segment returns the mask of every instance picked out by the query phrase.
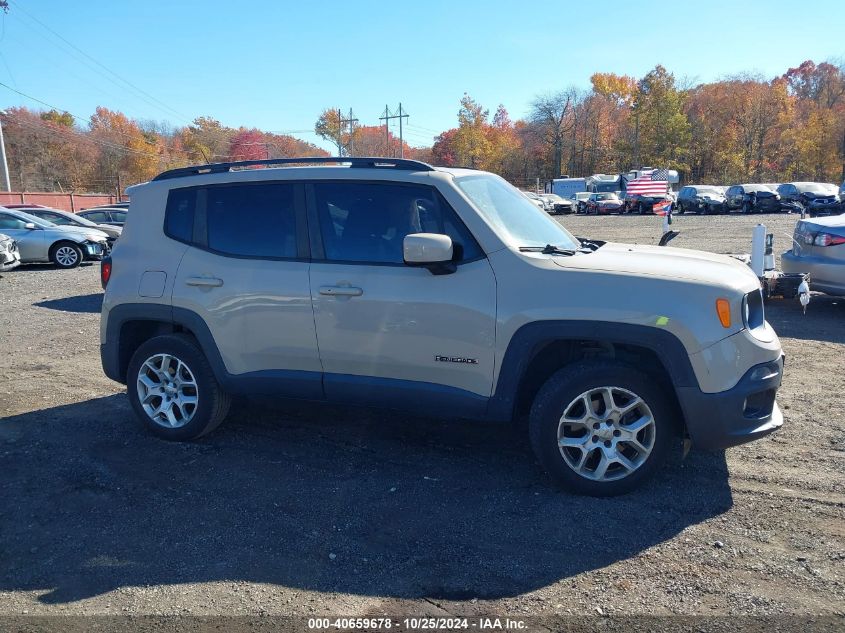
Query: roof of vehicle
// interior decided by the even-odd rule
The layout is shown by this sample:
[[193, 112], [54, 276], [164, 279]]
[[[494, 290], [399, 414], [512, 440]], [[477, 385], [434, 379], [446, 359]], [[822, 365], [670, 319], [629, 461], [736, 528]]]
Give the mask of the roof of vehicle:
[[290, 165], [330, 165], [347, 166], [353, 168], [378, 168], [411, 171], [435, 171], [434, 167], [426, 163], [417, 160], [375, 157], [301, 157], [297, 158], [279, 158], [260, 160], [223, 162], [172, 169], [161, 173], [152, 180], [157, 181], [202, 174], [230, 172], [235, 170], [256, 167], [264, 167]]
[[764, 184], [760, 183], [745, 183], [731, 186], [740, 186], [745, 189], [749, 189], [753, 191], [761, 191], [774, 193], [770, 187]]

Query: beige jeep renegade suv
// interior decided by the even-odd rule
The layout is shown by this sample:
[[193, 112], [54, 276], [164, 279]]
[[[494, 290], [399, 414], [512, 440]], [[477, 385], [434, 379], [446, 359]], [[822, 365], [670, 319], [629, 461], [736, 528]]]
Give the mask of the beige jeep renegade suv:
[[708, 450], [724, 448], [764, 436], [783, 424], [775, 398], [782, 376], [783, 356], [777, 336], [765, 320], [759, 282], [748, 268], [731, 258], [690, 250], [608, 243], [575, 238], [502, 178], [475, 170], [438, 168], [416, 161], [372, 158], [306, 158], [218, 164], [172, 170], [130, 190], [132, 211], [110, 258], [103, 263], [105, 294], [101, 324], [101, 353], [105, 374], [125, 385], [134, 411], [153, 433], [170, 440], [191, 440], [211, 431], [225, 419], [231, 394], [257, 394], [404, 409], [440, 416], [502, 421], [526, 418], [536, 457], [555, 481], [571, 490], [596, 496], [627, 492], [655, 472], [678, 436]]

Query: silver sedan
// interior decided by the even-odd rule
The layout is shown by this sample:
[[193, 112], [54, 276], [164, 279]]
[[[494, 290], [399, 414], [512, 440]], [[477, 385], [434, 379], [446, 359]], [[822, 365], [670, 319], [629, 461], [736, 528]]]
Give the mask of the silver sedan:
[[101, 231], [84, 227], [62, 227], [23, 212], [0, 207], [0, 231], [16, 241], [21, 262], [51, 262], [61, 268], [74, 268], [85, 260], [99, 260], [108, 252], [107, 235]]
[[811, 289], [839, 296], [845, 296], [845, 215], [838, 215], [802, 220], [797, 223], [793, 238], [793, 249], [782, 254], [781, 262], [784, 272], [797, 273], [809, 273]]

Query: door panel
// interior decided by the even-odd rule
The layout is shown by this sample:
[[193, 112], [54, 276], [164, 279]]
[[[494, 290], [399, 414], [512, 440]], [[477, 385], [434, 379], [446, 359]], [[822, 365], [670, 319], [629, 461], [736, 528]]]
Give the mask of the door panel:
[[173, 293], [173, 306], [193, 310], [205, 320], [217, 344], [228, 372], [232, 374], [271, 370], [321, 371], [308, 282], [308, 262], [280, 261], [226, 257], [196, 248], [188, 248], [179, 267]]
[[0, 228], [0, 233], [3, 233], [16, 240], [22, 261], [48, 261], [48, 252], [45, 236], [45, 231], [41, 229], [33, 229], [16, 228], [12, 229], [6, 228]]
[[[422, 382], [453, 387], [486, 397], [491, 396], [494, 359], [496, 286], [492, 270], [487, 259], [458, 266], [457, 273], [433, 276], [427, 269], [405, 266], [386, 266], [359, 264], [313, 263], [311, 271], [311, 291], [323, 370], [328, 374], [344, 374]], [[359, 296], [329, 295], [319, 292], [322, 287], [357, 288], [362, 291]], [[327, 379], [326, 394], [332, 398], [330, 383]]]

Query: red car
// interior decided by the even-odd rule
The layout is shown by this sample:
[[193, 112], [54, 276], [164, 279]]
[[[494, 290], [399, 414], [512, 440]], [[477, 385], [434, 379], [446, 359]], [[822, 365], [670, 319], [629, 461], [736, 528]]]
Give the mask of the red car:
[[607, 214], [620, 212], [624, 203], [619, 198], [616, 193], [591, 193], [585, 204], [586, 214]]

